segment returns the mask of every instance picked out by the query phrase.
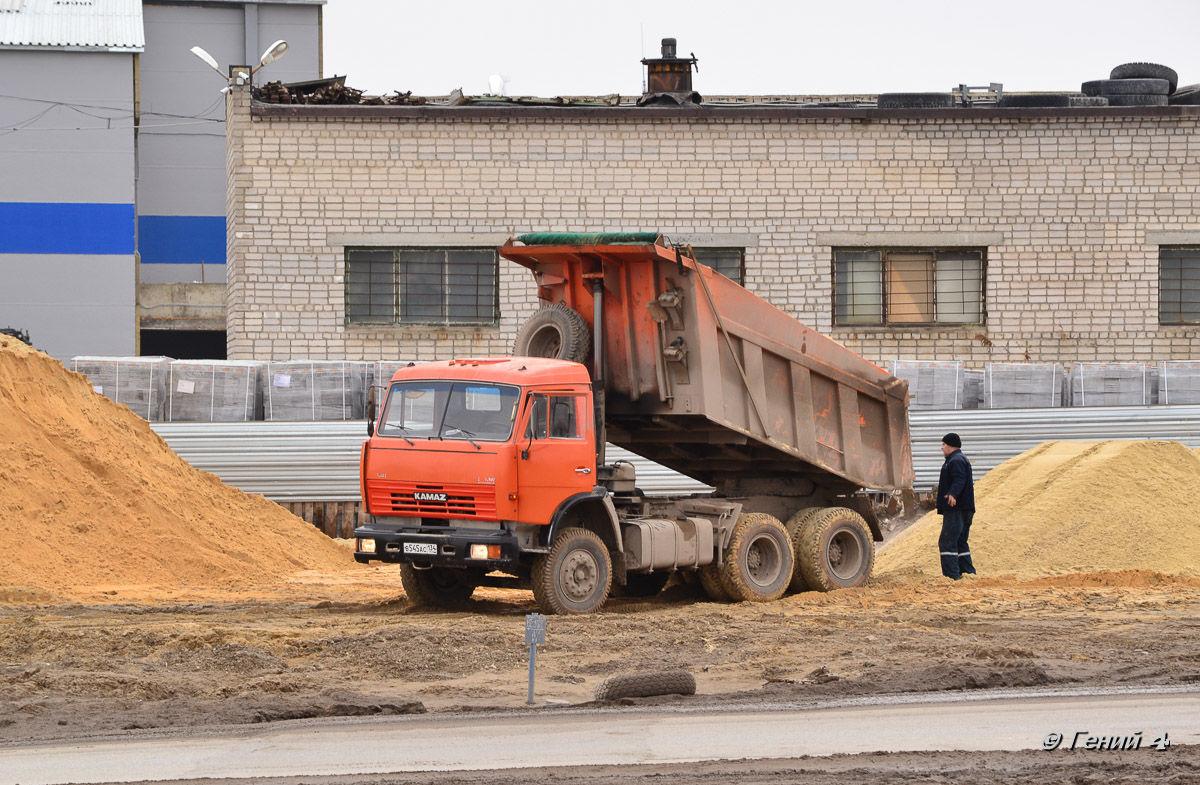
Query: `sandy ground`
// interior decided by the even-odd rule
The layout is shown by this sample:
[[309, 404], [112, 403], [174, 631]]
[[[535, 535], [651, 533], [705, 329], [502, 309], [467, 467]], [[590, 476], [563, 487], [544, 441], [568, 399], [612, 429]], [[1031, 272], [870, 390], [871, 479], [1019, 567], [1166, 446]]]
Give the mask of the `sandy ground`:
[[[182, 597], [123, 602], [119, 592], [108, 605], [0, 605], [0, 743], [319, 717], [525, 707], [529, 650], [523, 642], [525, 615], [536, 610], [530, 592], [482, 588], [465, 612], [433, 612], [411, 608], [399, 587], [396, 567], [370, 566], [346, 577], [309, 573], [272, 591], [226, 595], [194, 589]], [[1200, 581], [1127, 571], [1034, 580], [894, 581], [827, 594], [808, 592], [766, 604], [724, 604], [703, 600], [682, 584], [651, 600], [613, 599], [598, 616], [549, 618], [547, 644], [538, 649], [538, 702], [586, 703], [603, 678], [619, 673], [687, 667], [697, 676], [698, 695], [637, 700], [726, 706], [878, 694], [1043, 686], [1175, 685], [1200, 682]]]

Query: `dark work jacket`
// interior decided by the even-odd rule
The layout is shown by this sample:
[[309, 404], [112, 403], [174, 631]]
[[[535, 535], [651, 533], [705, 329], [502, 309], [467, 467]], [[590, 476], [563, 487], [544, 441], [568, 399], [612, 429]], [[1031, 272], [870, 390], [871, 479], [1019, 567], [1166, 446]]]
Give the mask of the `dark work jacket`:
[[[938, 514], [945, 514], [953, 511], [974, 512], [975, 508], [971, 464], [961, 450], [956, 450], [947, 456], [941, 469], [938, 487], [937, 510]], [[956, 507], [951, 507], [948, 502], [947, 495], [953, 495], [956, 500]]]

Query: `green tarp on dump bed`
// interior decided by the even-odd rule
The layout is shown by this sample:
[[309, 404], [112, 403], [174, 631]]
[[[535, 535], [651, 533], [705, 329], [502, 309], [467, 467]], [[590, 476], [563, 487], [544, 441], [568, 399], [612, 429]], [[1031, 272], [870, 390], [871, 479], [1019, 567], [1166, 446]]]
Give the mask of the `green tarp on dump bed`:
[[660, 236], [658, 232], [596, 233], [557, 233], [544, 232], [540, 233], [528, 233], [517, 236], [518, 240], [526, 245], [558, 245], [579, 246], [631, 244], [636, 245], [655, 244]]

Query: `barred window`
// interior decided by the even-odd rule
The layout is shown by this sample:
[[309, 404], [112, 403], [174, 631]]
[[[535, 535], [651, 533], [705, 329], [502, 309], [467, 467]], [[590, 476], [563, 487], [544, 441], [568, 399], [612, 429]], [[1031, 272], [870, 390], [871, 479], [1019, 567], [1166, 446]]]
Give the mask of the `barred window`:
[[904, 325], [977, 324], [982, 322], [984, 255], [982, 250], [930, 250], [840, 249], [834, 251], [834, 324], [839, 325]]
[[459, 249], [352, 248], [346, 250], [346, 268], [345, 281], [347, 322], [353, 324], [416, 324], [465, 325], [496, 324], [498, 317], [498, 257], [494, 249]]
[[1161, 324], [1200, 324], [1200, 248], [1162, 248], [1160, 252], [1159, 309]]
[[739, 284], [744, 284], [744, 248], [693, 248], [696, 259], [701, 263], [706, 265]]

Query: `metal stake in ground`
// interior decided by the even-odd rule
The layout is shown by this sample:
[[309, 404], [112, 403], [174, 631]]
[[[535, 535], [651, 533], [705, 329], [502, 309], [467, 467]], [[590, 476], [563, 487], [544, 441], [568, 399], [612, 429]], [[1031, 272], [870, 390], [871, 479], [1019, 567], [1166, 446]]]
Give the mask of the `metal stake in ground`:
[[544, 644], [546, 640], [546, 616], [536, 613], [526, 615], [525, 642], [530, 647], [529, 668], [529, 675], [527, 704], [534, 705], [534, 687], [536, 663], [536, 648], [538, 644]]

